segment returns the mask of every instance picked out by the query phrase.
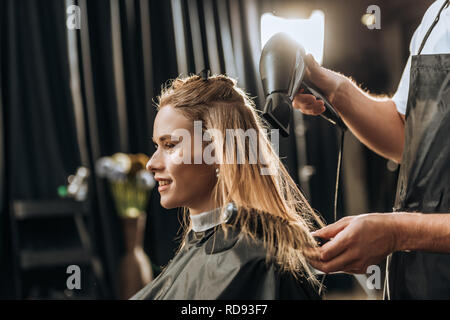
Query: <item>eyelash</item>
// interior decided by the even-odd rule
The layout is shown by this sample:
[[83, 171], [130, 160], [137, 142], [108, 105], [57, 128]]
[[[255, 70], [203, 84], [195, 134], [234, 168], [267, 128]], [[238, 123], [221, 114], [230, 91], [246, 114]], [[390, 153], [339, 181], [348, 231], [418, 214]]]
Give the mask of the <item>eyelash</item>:
[[[169, 143], [165, 143], [164, 146], [165, 148], [170, 149], [174, 148], [175, 146], [175, 144]], [[155, 149], [158, 149], [159, 147], [159, 145], [158, 144], [154, 144]]]
[[170, 148], [170, 149], [176, 146], [175, 145], [175, 144], [170, 143], [166, 143], [165, 146], [166, 148]]

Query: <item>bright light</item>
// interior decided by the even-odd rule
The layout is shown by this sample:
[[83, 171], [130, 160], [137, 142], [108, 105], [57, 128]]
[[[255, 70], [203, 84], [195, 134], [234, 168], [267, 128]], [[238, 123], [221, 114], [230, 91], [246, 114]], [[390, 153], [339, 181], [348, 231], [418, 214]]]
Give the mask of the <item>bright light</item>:
[[314, 10], [308, 19], [289, 19], [275, 16], [270, 13], [263, 14], [261, 18], [261, 48], [263, 48], [265, 44], [273, 34], [280, 32], [284, 32], [288, 34], [301, 44], [307, 53], [311, 53], [319, 64], [322, 64], [324, 43], [324, 13], [319, 10]]

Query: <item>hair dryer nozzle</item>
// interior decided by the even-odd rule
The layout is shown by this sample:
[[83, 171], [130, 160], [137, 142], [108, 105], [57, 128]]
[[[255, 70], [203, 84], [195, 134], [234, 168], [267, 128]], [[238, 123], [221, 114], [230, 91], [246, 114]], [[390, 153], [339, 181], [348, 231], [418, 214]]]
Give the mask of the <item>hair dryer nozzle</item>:
[[275, 92], [267, 96], [263, 116], [273, 127], [281, 130], [282, 136], [287, 137], [289, 134], [289, 125], [291, 117], [291, 102], [288, 97], [286, 93]]

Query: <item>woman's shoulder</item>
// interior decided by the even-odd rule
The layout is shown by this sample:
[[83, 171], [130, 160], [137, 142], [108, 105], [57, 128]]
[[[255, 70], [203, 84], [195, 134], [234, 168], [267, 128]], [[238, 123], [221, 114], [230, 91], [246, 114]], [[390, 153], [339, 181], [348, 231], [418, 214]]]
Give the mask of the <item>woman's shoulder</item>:
[[[213, 253], [224, 254], [222, 262], [232, 269], [233, 278], [230, 288], [234, 287], [233, 282], [237, 285], [231, 296], [235, 297], [237, 293], [235, 293], [243, 288], [254, 288], [254, 294], [257, 299], [294, 299], [299, 300], [320, 299], [316, 289], [308, 279], [302, 274], [293, 274], [292, 272], [282, 269], [279, 264], [275, 262], [275, 258], [270, 256], [265, 248], [261, 239], [254, 239], [242, 234], [235, 234], [228, 238], [228, 243], [229, 247], [222, 251], [218, 250], [222, 242], [217, 240], [222, 231], [216, 233], [216, 251]], [[226, 270], [225, 265], [221, 265]]]
[[278, 219], [269, 213], [261, 212], [251, 209], [237, 211], [236, 206], [227, 222], [219, 226], [215, 227], [215, 229], [204, 243], [204, 249], [206, 254], [231, 254], [239, 257], [242, 264], [258, 261], [264, 261], [269, 264], [274, 262], [273, 252], [269, 253], [263, 231], [262, 223], [264, 219], [274, 221]]
[[211, 236], [205, 241], [204, 246], [205, 253], [210, 254], [223, 254], [228, 253], [239, 256], [243, 260], [258, 260], [266, 257], [266, 251], [262, 239], [258, 237], [254, 237], [242, 231], [242, 229], [237, 225], [227, 225], [223, 226], [218, 226]]

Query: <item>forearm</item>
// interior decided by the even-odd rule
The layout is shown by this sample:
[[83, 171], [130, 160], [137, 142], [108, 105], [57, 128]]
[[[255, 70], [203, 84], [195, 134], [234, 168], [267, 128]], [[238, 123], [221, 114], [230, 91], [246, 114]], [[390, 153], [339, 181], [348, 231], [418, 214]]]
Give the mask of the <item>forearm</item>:
[[340, 85], [333, 98], [332, 103], [348, 127], [357, 138], [369, 148], [382, 156], [400, 163], [403, 150], [404, 140], [404, 125], [403, 120], [397, 111], [394, 102], [390, 99], [383, 100], [372, 97], [364, 92], [348, 79], [345, 79]]
[[415, 213], [394, 213], [391, 214], [396, 241], [395, 242], [396, 251], [401, 251], [405, 250], [418, 251], [443, 252], [450, 253], [450, 214], [440, 213], [427, 214]]

